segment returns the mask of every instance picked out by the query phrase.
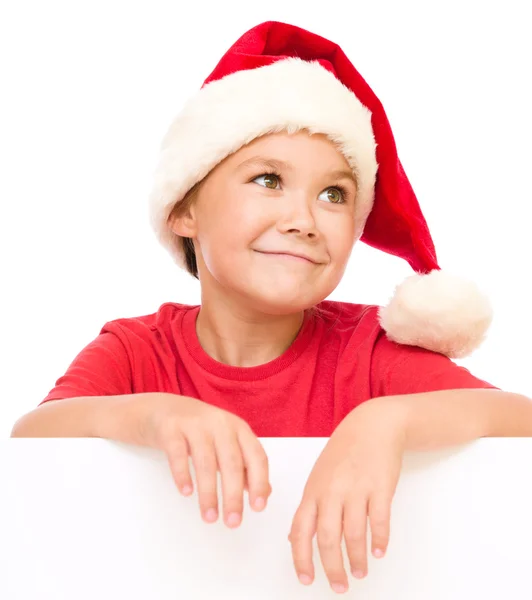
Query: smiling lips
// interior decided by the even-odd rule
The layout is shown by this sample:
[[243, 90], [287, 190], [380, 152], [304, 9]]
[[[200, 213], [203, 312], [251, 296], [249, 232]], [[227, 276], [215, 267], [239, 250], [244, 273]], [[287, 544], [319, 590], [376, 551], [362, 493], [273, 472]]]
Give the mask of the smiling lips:
[[280, 256], [291, 259], [309, 263], [317, 264], [317, 261], [315, 261], [309, 257], [305, 256], [305, 255], [288, 252], [270, 252], [256, 251], [262, 254], [267, 254], [276, 256]]

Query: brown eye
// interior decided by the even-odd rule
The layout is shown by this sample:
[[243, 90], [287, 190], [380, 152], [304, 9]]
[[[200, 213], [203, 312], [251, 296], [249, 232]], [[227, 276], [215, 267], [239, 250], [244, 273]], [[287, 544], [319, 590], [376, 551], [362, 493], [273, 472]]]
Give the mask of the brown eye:
[[273, 174], [264, 174], [255, 178], [253, 181], [255, 181], [261, 178], [263, 178], [267, 188], [272, 189], [276, 189], [279, 178], [277, 175]]
[[335, 188], [329, 188], [327, 191], [328, 198], [334, 203], [341, 203], [343, 200], [342, 193], [341, 195], [340, 191]]
[[266, 184], [266, 186], [273, 189], [277, 187], [277, 177], [274, 175], [267, 175], [264, 180]]

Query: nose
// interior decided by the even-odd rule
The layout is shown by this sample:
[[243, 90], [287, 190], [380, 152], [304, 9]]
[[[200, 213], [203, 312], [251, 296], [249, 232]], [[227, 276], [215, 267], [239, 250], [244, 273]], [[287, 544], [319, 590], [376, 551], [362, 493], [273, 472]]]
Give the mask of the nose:
[[316, 199], [311, 200], [306, 194], [294, 194], [286, 198], [286, 203], [284, 207], [283, 213], [278, 222], [278, 227], [281, 232], [288, 233], [298, 233], [305, 236], [313, 238], [317, 237], [319, 234], [312, 206]]

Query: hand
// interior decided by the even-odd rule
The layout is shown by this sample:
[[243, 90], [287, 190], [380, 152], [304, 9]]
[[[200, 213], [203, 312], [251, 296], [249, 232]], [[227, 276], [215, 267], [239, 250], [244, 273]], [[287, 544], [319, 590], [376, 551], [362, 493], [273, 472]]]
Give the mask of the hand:
[[341, 547], [342, 535], [344, 536], [352, 574], [359, 579], [367, 574], [367, 559], [366, 548], [368, 515], [371, 527], [373, 555], [377, 557], [383, 556], [388, 546], [391, 505], [401, 470], [406, 434], [406, 413], [401, 404], [390, 396], [370, 400], [359, 406], [343, 420], [334, 432], [312, 470], [305, 488], [302, 501], [296, 512], [289, 537], [296, 571], [302, 583], [309, 584], [313, 581], [312, 541], [315, 533], [323, 566], [333, 590], [341, 593], [348, 590], [348, 581], [344, 567]]
[[183, 495], [187, 496], [193, 493], [193, 484], [189, 468], [189, 454], [191, 455], [196, 475], [200, 508], [205, 521], [211, 523], [217, 521], [218, 515], [217, 470], [221, 472], [224, 520], [227, 526], [236, 527], [241, 523], [243, 508], [243, 490], [248, 489], [250, 505], [253, 510], [260, 511], [264, 509], [271, 491], [267, 456], [260, 442], [246, 422], [234, 414], [190, 397], [162, 393], [148, 395], [144, 394], [137, 397], [136, 421], [141, 444], [162, 449], [167, 456], [175, 483]]

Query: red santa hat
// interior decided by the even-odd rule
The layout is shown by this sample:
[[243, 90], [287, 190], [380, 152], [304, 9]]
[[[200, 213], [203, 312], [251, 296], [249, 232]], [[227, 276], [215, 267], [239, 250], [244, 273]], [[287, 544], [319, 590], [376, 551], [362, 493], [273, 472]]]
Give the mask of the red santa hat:
[[397, 343], [418, 346], [456, 358], [467, 356], [483, 342], [492, 320], [491, 303], [473, 283], [441, 271], [429, 230], [414, 192], [398, 157], [393, 134], [381, 103], [338, 45], [299, 27], [279, 22], [265, 22], [249, 30], [230, 47], [198, 92], [189, 100], [170, 126], [162, 142], [149, 201], [151, 223], [161, 244], [166, 247], [180, 267], [185, 268], [185, 257], [177, 236], [169, 227], [168, 218], [175, 205], [224, 158], [262, 135], [283, 131], [294, 132], [301, 130], [324, 134], [336, 144], [353, 170], [357, 183], [359, 238], [368, 245], [406, 260], [416, 273], [397, 286], [389, 303], [379, 308], [379, 320], [389, 339]]

